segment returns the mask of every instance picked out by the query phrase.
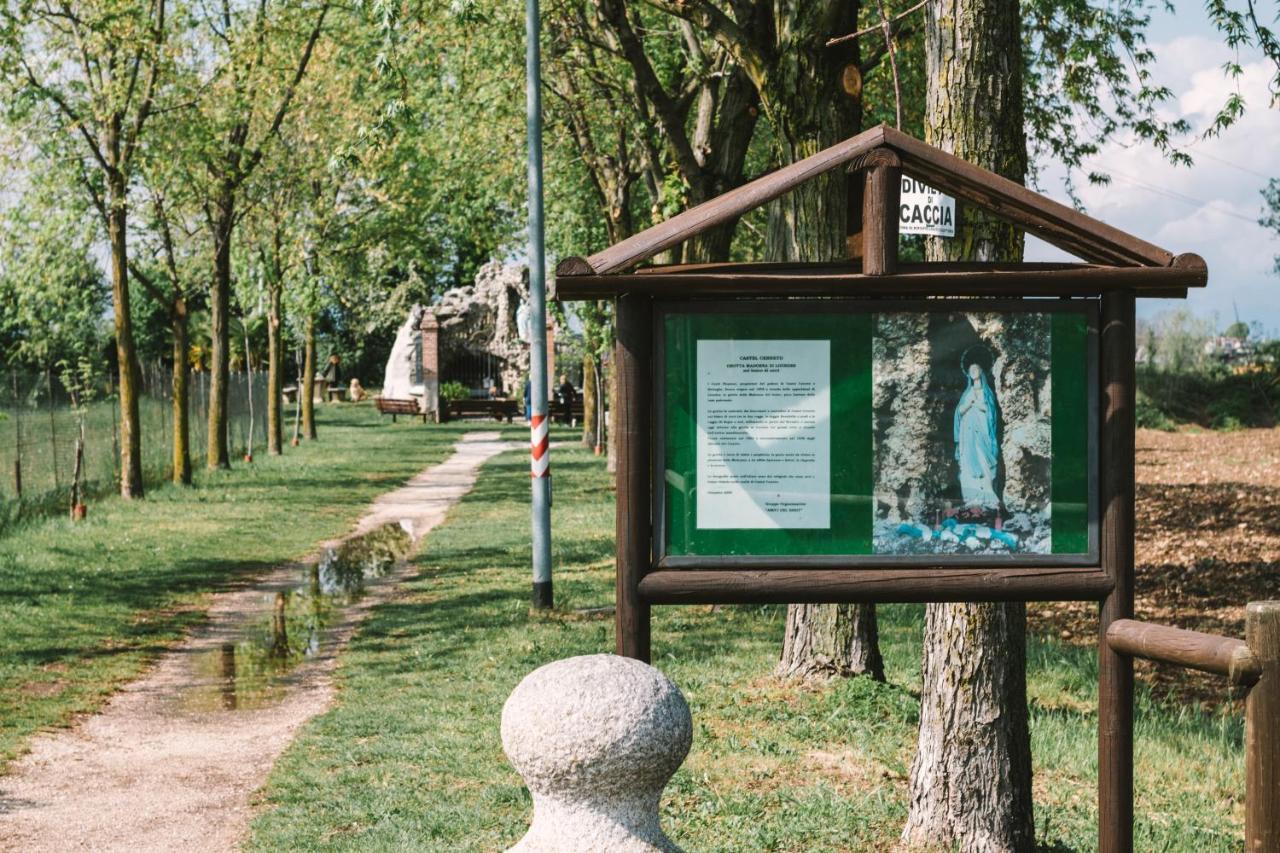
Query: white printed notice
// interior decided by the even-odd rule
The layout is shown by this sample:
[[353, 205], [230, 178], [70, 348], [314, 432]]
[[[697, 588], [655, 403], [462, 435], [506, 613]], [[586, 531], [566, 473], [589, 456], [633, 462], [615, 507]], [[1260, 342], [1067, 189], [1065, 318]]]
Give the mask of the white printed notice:
[[830, 528], [830, 341], [821, 340], [699, 340], [697, 344], [697, 501], [696, 516], [698, 529]]

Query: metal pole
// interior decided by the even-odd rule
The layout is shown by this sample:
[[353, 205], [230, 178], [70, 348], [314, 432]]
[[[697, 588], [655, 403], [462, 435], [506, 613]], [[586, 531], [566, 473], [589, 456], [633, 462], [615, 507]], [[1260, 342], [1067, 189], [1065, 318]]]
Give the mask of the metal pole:
[[531, 445], [533, 606], [539, 610], [553, 607], [550, 549], [550, 471], [546, 329], [542, 166], [540, 77], [539, 0], [526, 0], [527, 132], [529, 191], [528, 212], [529, 232]]

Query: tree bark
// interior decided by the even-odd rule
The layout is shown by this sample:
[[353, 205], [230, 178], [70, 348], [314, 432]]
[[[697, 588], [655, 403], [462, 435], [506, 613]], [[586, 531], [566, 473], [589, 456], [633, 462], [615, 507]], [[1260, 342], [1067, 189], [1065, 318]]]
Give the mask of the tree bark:
[[314, 380], [316, 369], [316, 361], [314, 323], [314, 316], [308, 316], [305, 326], [304, 355], [302, 386], [299, 399], [301, 406], [303, 433], [308, 440], [315, 440], [317, 436], [314, 414]]
[[[919, 743], [910, 776], [910, 809], [903, 837], [907, 843], [967, 851], [1030, 851], [1034, 849], [1030, 754], [1025, 681], [1025, 604], [935, 604], [927, 607]], [[1022, 92], [1022, 62], [1019, 9], [1015, 0], [949, 0], [926, 6], [927, 142], [1018, 182], [1025, 179], [1026, 157]], [[925, 247], [928, 260], [1022, 260], [1022, 233], [966, 205], [954, 240], [929, 239]]]
[[884, 681], [884, 663], [878, 647], [878, 633], [874, 606], [802, 604], [789, 606], [781, 660], [775, 672], [781, 677], [818, 678], [870, 675], [877, 680]]
[[171, 311], [171, 324], [173, 336], [172, 410], [173, 418], [173, 483], [181, 485], [190, 485], [192, 481], [189, 435], [189, 375], [187, 362], [188, 348], [188, 310], [185, 300], [180, 296], [175, 298]]
[[210, 298], [211, 335], [210, 382], [208, 413], [207, 466], [212, 469], [230, 467], [228, 440], [229, 390], [229, 311], [231, 268], [231, 241], [234, 224], [234, 191], [226, 190], [219, 197], [215, 206], [215, 220], [213, 224], [214, 252], [214, 270]]
[[[698, 121], [693, 142], [695, 149], [701, 159], [702, 171], [701, 180], [691, 186], [690, 205], [707, 201], [741, 185], [748, 152], [758, 119], [759, 109], [759, 94], [744, 71], [735, 67], [721, 85], [722, 91], [715, 109], [714, 120]], [[729, 260], [732, 242], [739, 219], [734, 219], [692, 237], [684, 244], [684, 259], [685, 263], [723, 262]]]
[[267, 442], [269, 455], [280, 455], [282, 451], [282, 416], [283, 356], [281, 335], [282, 315], [282, 291], [283, 287], [279, 262], [279, 236], [277, 232], [275, 247], [276, 253], [268, 279], [268, 315], [267, 319], [268, 337], [267, 425]]
[[[857, 39], [831, 49], [823, 46], [828, 37], [857, 29], [859, 3], [855, 1], [798, 4], [775, 16], [775, 62], [760, 82], [760, 103], [773, 126], [777, 163], [794, 163], [853, 135], [861, 126], [861, 102], [846, 95], [840, 83], [845, 65], [857, 62]], [[766, 249], [770, 260], [830, 261], [846, 257], [847, 176], [844, 170], [833, 170], [803, 184], [771, 204]]]
[[[138, 397], [141, 377], [133, 335], [128, 280], [127, 253], [127, 189], [124, 176], [116, 167], [108, 173], [109, 207], [107, 211], [107, 227], [109, 240], [117, 361], [119, 369], [120, 420], [120, 494], [125, 499], [141, 498], [144, 493], [141, 460], [141, 435]], [[119, 147], [118, 118], [113, 125], [107, 147], [110, 152]]]

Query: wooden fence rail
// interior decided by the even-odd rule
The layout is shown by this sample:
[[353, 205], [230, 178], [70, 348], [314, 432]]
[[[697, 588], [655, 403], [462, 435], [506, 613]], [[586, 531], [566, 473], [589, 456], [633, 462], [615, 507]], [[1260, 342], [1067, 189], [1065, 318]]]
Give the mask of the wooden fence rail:
[[1246, 701], [1246, 850], [1251, 853], [1280, 850], [1280, 601], [1250, 603], [1246, 610], [1246, 640], [1241, 640], [1126, 619], [1117, 620], [1108, 627], [1105, 637], [1107, 646], [1118, 654], [1224, 675], [1235, 684], [1250, 688]]

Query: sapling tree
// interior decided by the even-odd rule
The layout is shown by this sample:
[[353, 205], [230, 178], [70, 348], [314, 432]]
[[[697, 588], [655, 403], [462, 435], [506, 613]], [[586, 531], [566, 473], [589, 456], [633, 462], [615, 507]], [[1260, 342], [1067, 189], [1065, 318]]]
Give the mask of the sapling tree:
[[171, 479], [177, 485], [190, 485], [193, 479], [190, 446], [190, 379], [191, 319], [193, 302], [202, 295], [198, 283], [202, 271], [196, 246], [199, 226], [195, 218], [194, 199], [188, 191], [181, 171], [172, 167], [175, 161], [164, 155], [173, 148], [162, 146], [156, 156], [148, 156], [142, 172], [144, 202], [140, 204], [145, 228], [140, 236], [141, 250], [130, 259], [130, 271], [149, 296], [163, 309], [169, 325], [172, 368], [171, 391], [172, 421], [172, 446]]
[[212, 271], [209, 293], [211, 350], [207, 460], [210, 469], [230, 466], [227, 441], [230, 350], [229, 310], [232, 293], [232, 239], [241, 216], [245, 185], [279, 135], [305, 77], [333, 5], [326, 0], [313, 4], [271, 0], [240, 7], [225, 0], [204, 21], [202, 42], [208, 55], [196, 117], [190, 131], [194, 153], [204, 167], [201, 204], [212, 258]]

